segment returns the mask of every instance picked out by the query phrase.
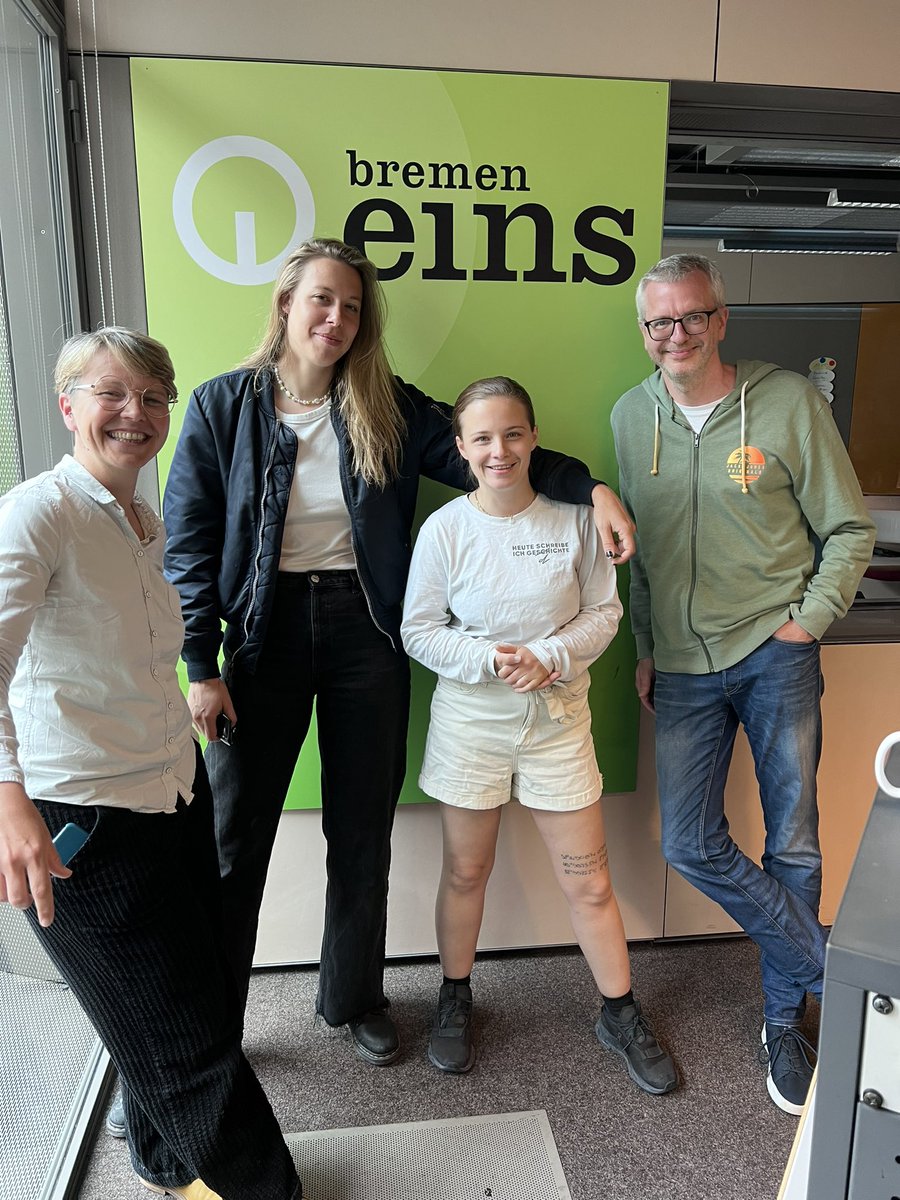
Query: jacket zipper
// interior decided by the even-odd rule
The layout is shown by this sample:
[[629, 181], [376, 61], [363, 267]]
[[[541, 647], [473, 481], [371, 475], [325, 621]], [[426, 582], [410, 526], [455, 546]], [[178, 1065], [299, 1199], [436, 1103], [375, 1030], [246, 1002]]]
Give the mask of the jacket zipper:
[[241, 651], [245, 648], [249, 637], [249, 623], [254, 609], [260, 574], [260, 564], [263, 546], [264, 520], [265, 506], [268, 494], [270, 476], [274, 459], [278, 433], [278, 427], [276, 422], [271, 441], [268, 459], [264, 471], [259, 513], [259, 529], [250, 594], [245, 612], [245, 616], [242, 628], [243, 640], [232, 655], [231, 662], [233, 664]]
[[337, 425], [335, 408], [332, 406], [331, 417], [335, 432], [338, 438], [339, 452], [339, 471], [342, 493], [350, 521], [351, 543], [357, 574], [371, 620], [375, 626], [388, 640], [395, 653], [397, 652], [397, 647], [392, 637], [379, 623], [375, 616], [363, 575], [359, 568], [359, 556], [357, 546], [357, 537], [355, 524], [350, 502], [348, 474], [344, 450], [344, 440], [340, 435], [340, 431]]
[[691, 564], [691, 580], [688, 597], [687, 614], [688, 627], [697, 639], [706, 658], [710, 672], [714, 669], [713, 664], [704, 640], [693, 626], [692, 618], [693, 602], [697, 584], [697, 532], [699, 509], [699, 452], [702, 429], [693, 435], [693, 442], [691, 472], [691, 521], [690, 542]]

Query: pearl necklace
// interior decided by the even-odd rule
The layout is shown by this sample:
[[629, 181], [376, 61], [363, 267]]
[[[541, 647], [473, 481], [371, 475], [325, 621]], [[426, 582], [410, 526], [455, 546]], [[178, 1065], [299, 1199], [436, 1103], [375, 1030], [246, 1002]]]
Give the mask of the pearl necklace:
[[299, 405], [310, 407], [318, 405], [322, 403], [328, 399], [331, 393], [330, 386], [328, 391], [323, 395], [319, 397], [311, 399], [302, 399], [291, 391], [284, 382], [277, 368], [273, 366], [273, 370], [276, 382], [280, 390], [287, 399]]

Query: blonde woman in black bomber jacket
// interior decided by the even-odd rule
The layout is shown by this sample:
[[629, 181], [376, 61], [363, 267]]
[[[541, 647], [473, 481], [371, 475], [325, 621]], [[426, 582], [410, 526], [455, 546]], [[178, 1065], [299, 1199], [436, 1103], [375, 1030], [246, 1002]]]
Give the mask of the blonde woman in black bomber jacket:
[[[392, 819], [404, 776], [410, 676], [398, 633], [419, 475], [465, 489], [467, 475], [454, 445], [449, 409], [390, 374], [382, 343], [384, 307], [375, 267], [354, 247], [321, 238], [301, 245], [286, 261], [276, 282], [268, 327], [258, 350], [237, 370], [199, 386], [191, 399], [166, 486], [167, 575], [180, 592], [187, 632], [184, 649], [193, 722], [210, 741], [207, 759], [214, 795], [225, 908], [235, 970], [246, 998], [265, 877], [283, 803], [316, 703], [328, 880], [317, 1011], [330, 1026], [348, 1024], [358, 1055], [376, 1065], [389, 1064], [400, 1052], [383, 987], [387, 893]], [[536, 454], [534, 485], [553, 498], [593, 504], [608, 556], [624, 562], [633, 551], [632, 525], [614, 493], [589, 478], [578, 461], [545, 451]], [[223, 713], [235, 726], [230, 746], [218, 739], [217, 723]], [[218, 658], [221, 645], [226, 663], [220, 677]]]

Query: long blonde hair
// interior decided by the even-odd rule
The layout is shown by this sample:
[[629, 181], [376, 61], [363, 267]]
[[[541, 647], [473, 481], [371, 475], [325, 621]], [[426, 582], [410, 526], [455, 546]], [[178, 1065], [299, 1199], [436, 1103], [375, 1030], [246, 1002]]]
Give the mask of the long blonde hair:
[[371, 485], [385, 487], [398, 473], [405, 424], [397, 401], [394, 380], [383, 346], [386, 309], [375, 266], [355, 248], [336, 239], [316, 238], [302, 243], [284, 261], [276, 281], [267, 325], [259, 346], [240, 366], [259, 372], [276, 366], [285, 350], [286, 324], [282, 301], [296, 289], [308, 264], [316, 259], [327, 258], [346, 264], [357, 272], [363, 285], [359, 328], [351, 347], [335, 366], [336, 395], [349, 435], [355, 471]]

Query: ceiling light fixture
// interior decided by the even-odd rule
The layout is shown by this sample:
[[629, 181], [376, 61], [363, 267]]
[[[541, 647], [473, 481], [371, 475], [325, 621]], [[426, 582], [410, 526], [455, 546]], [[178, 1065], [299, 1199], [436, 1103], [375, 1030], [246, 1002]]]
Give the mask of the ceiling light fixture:
[[884, 255], [898, 253], [898, 234], [893, 232], [817, 231], [761, 230], [751, 232], [730, 234], [722, 237], [718, 244], [718, 249], [723, 252], [822, 254]]
[[[830, 190], [827, 201], [827, 206], [836, 207], [882, 209], [900, 209], [900, 199], [890, 200], [880, 199], [879, 196], [889, 196], [893, 192], [887, 191], [882, 193], [858, 189], [849, 189], [843, 187]], [[900, 191], [892, 194], [900, 196]]]
[[737, 204], [753, 204], [762, 207], [820, 208], [826, 205], [826, 194], [822, 189], [806, 188], [777, 188], [765, 183], [761, 186], [748, 187], [746, 182], [730, 184], [724, 183], [710, 186], [679, 182], [670, 178], [666, 185], [666, 203], [706, 204], [727, 207]]

